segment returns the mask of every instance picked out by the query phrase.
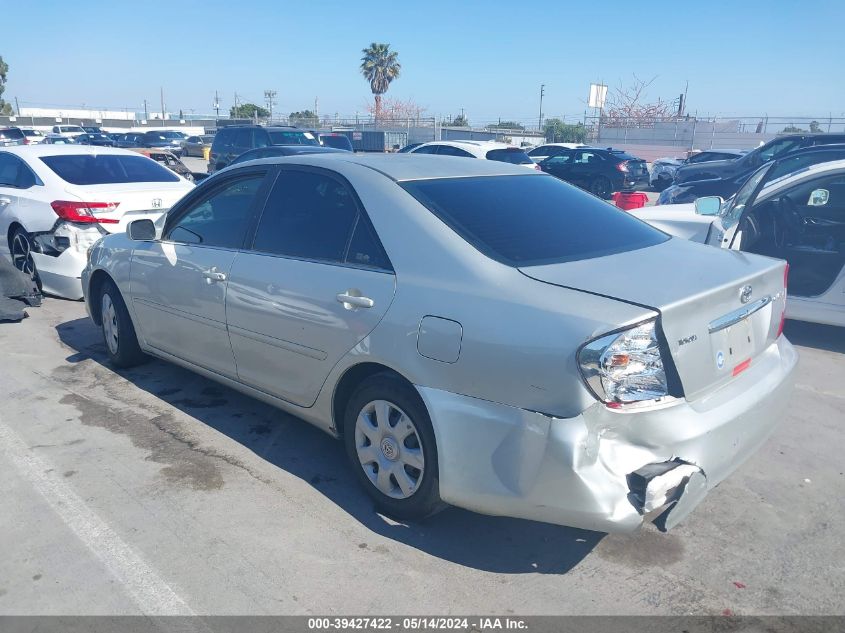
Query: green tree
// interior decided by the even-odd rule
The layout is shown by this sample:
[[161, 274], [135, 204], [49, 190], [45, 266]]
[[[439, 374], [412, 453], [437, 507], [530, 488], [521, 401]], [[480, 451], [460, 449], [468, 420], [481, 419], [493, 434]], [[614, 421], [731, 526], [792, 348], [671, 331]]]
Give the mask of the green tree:
[[489, 130], [490, 129], [500, 129], [521, 130], [525, 129], [523, 125], [517, 122], [513, 121], [500, 121], [499, 123], [487, 126]]
[[543, 127], [546, 138], [549, 142], [562, 142], [585, 143], [587, 136], [587, 130], [582, 123], [572, 124], [566, 124], [561, 120], [557, 118], [551, 118], [546, 120]]
[[785, 127], [782, 131], [782, 133], [801, 133], [806, 131], [792, 124], [790, 125]]
[[378, 119], [381, 112], [382, 95], [386, 93], [391, 83], [400, 76], [401, 66], [398, 60], [398, 53], [390, 50], [390, 44], [377, 43], [373, 42], [370, 46], [362, 50], [362, 54], [360, 70], [362, 74], [370, 84], [375, 103], [375, 118]]
[[469, 122], [467, 118], [464, 114], [462, 114], [452, 118], [452, 119], [443, 123], [444, 125], [458, 127], [469, 127]]
[[230, 109], [230, 117], [235, 118], [267, 118], [271, 115], [267, 109], [252, 103], [246, 103], [238, 106], [237, 108], [233, 106]]
[[289, 118], [289, 122], [292, 124], [305, 120], [306, 121], [311, 122], [316, 125], [318, 116], [313, 112], [309, 110], [304, 110], [290, 113]]
[[811, 133], [821, 133], [822, 131], [820, 127], [820, 125], [818, 121], [814, 120], [810, 122], [809, 127]]
[[13, 114], [11, 104], [3, 100], [2, 96], [5, 90], [5, 86], [7, 79], [7, 75], [9, 68], [7, 64], [0, 55], [0, 114], [5, 115], [9, 115]]

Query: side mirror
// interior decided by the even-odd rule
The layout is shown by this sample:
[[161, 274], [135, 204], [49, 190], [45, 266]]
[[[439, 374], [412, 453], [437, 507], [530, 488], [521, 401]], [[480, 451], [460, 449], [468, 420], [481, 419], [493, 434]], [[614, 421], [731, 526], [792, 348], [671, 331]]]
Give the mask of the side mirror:
[[137, 241], [153, 241], [156, 237], [156, 228], [154, 222], [149, 219], [139, 219], [129, 223], [127, 227], [127, 233], [130, 239]]
[[720, 196], [708, 196], [696, 199], [694, 205], [696, 214], [704, 216], [714, 216], [719, 213], [721, 206], [724, 201]]

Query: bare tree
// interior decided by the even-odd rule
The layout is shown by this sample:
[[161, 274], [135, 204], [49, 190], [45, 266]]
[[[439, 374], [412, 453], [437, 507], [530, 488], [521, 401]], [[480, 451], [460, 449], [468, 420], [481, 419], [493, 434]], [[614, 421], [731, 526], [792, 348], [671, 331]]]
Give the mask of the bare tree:
[[427, 109], [410, 99], [404, 101], [399, 99], [382, 98], [379, 104], [373, 103], [366, 103], [365, 106], [368, 112], [375, 117], [387, 119], [419, 119]]
[[648, 101], [647, 90], [656, 79], [656, 76], [647, 81], [641, 79], [634, 75], [632, 85], [625, 86], [620, 79], [619, 86], [611, 91], [607, 99], [602, 115], [602, 125], [609, 127], [628, 125], [650, 124], [657, 120], [675, 117], [674, 105], [659, 98], [654, 102]]

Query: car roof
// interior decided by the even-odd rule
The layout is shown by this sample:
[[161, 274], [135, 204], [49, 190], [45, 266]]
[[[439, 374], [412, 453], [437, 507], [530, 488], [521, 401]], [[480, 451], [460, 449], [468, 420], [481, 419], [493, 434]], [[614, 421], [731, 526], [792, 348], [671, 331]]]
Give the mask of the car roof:
[[492, 140], [440, 140], [423, 143], [420, 146], [444, 145], [458, 147], [468, 147], [481, 148], [489, 151], [491, 149], [499, 149], [514, 148], [514, 146], [509, 144]]
[[340, 172], [354, 169], [356, 165], [374, 170], [397, 182], [413, 180], [510, 175], [551, 177], [538, 171], [528, 170], [523, 166], [498, 161], [484, 160], [469, 160], [465, 158], [430, 155], [398, 154], [358, 154], [343, 151], [335, 153], [311, 153], [294, 156], [269, 158], [237, 164], [231, 169], [235, 169], [252, 164], [286, 164], [322, 167]]

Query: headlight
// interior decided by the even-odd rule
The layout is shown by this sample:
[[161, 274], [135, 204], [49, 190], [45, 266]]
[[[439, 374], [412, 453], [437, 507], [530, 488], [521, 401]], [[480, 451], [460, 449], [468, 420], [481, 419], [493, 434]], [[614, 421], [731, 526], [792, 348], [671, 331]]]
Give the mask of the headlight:
[[667, 378], [656, 332], [656, 322], [651, 320], [626, 330], [607, 335], [589, 342], [579, 350], [578, 359], [580, 370], [588, 386], [597, 398], [608, 404], [614, 405], [658, 399], [668, 396]]

